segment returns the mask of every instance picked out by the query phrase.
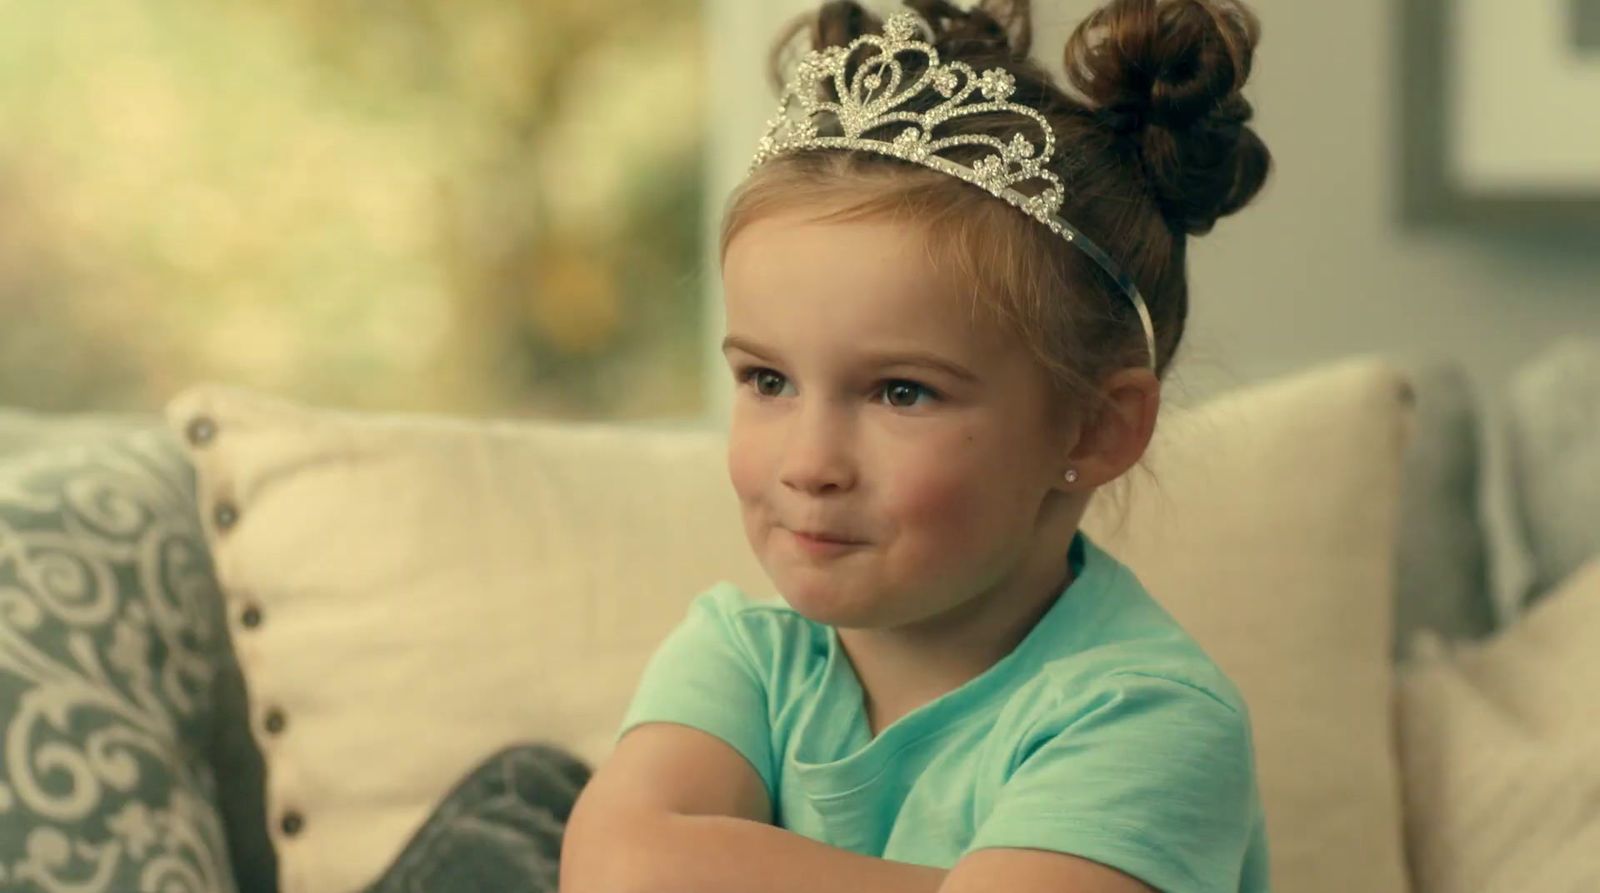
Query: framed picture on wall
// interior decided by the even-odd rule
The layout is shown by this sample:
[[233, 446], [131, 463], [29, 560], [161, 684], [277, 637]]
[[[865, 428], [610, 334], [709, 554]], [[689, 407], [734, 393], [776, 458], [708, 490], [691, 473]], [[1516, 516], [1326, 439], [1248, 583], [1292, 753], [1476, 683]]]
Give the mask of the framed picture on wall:
[[1402, 22], [1398, 64], [1403, 214], [1410, 221], [1579, 221], [1600, 227], [1600, 0], [1400, 0]]

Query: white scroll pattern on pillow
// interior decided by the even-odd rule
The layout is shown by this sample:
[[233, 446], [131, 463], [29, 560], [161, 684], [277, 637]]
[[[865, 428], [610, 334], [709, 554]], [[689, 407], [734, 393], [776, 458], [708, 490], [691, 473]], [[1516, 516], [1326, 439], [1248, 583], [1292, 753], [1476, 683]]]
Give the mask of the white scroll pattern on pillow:
[[53, 893], [140, 890], [231, 893], [234, 889], [222, 825], [214, 804], [215, 782], [201, 750], [210, 732], [212, 658], [223, 633], [207, 554], [196, 523], [187, 522], [193, 508], [189, 471], [163, 431], [147, 431], [99, 444], [31, 453], [0, 464], [0, 888], [40, 889]]

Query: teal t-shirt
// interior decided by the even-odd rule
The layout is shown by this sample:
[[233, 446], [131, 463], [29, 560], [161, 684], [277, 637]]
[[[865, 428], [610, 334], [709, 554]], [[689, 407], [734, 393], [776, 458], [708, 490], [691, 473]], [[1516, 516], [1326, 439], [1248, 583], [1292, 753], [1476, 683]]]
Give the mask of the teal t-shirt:
[[642, 722], [667, 721], [695, 727], [726, 741], [749, 761], [767, 786], [778, 826], [825, 843], [874, 857], [949, 869], [967, 852], [989, 847], [1022, 847], [1074, 854], [1118, 869], [1159, 890], [1177, 893], [1261, 893], [1269, 888], [1265, 828], [1257, 787], [1248, 710], [1235, 687], [1126, 568], [1080, 531], [1069, 550], [1075, 577], [1015, 650], [977, 677], [898, 719], [874, 738], [870, 733], [860, 685], [832, 627], [810, 621], [779, 601], [755, 601], [728, 583], [700, 594], [648, 663], [617, 737]]

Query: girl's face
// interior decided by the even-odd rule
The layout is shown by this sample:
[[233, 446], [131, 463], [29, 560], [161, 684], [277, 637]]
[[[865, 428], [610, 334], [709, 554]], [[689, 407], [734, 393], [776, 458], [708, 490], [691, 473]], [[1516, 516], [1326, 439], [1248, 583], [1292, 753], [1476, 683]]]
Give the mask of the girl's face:
[[750, 544], [779, 591], [796, 610], [815, 621], [848, 628], [900, 626], [938, 618], [1012, 582], [1039, 548], [1060, 548], [1063, 571], [1066, 544], [1043, 542], [1040, 509], [1068, 466], [1068, 433], [1052, 422], [1046, 379], [1023, 345], [973, 321], [959, 300], [930, 275], [920, 237], [903, 224], [886, 221], [816, 223], [792, 213], [756, 219], [730, 243], [724, 264], [727, 334], [723, 349], [736, 381], [727, 459]]

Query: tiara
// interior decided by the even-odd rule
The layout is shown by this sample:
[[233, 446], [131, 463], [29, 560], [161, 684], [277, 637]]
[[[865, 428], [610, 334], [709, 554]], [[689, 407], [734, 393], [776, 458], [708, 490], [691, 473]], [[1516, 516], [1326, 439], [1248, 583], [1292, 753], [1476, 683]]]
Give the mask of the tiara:
[[[1005, 68], [991, 68], [980, 74], [962, 61], [941, 64], [935, 47], [914, 37], [919, 31], [932, 41], [932, 28], [914, 11], [900, 10], [886, 18], [882, 35], [862, 34], [846, 45], [806, 52], [783, 90], [777, 111], [760, 140], [750, 170], [779, 155], [800, 150], [820, 148], [857, 149], [911, 161], [976, 185], [1023, 211], [1085, 253], [1118, 285], [1138, 314], [1146, 340], [1150, 368], [1155, 369], [1155, 338], [1148, 308], [1135, 284], [1099, 246], [1058, 215], [1065, 194], [1061, 178], [1046, 168], [1056, 147], [1053, 130], [1038, 109], [1005, 101], [1015, 90], [1015, 79]], [[994, 111], [1018, 115], [1009, 142], [987, 133], [958, 133], [935, 138], [934, 129], [950, 120]], [[997, 150], [970, 167], [936, 153], [948, 147], [983, 144]], [[903, 89], [904, 69], [897, 56], [910, 52], [926, 57], [926, 67], [916, 81]], [[839, 102], [820, 101], [818, 87], [825, 77], [832, 79]], [[890, 140], [862, 135], [900, 122], [906, 125]], [[862, 45], [878, 48], [848, 73], [847, 62]], [[935, 103], [926, 113], [903, 107], [915, 100]], [[841, 135], [821, 135], [819, 116], [822, 123]], [[1031, 196], [1015, 188], [1020, 183], [1036, 190]], [[924, 92], [931, 88], [939, 100]]]

